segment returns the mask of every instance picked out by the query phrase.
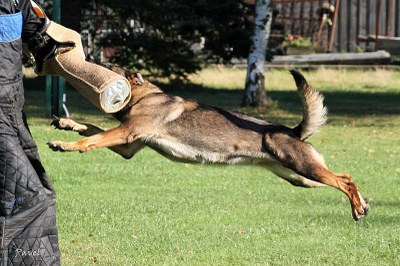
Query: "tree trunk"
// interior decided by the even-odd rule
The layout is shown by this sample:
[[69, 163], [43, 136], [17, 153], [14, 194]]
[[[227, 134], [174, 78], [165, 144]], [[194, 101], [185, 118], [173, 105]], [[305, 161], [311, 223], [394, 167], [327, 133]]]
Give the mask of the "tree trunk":
[[256, 0], [255, 13], [254, 34], [252, 38], [252, 43], [249, 54], [244, 94], [242, 102], [242, 106], [264, 107], [267, 106], [267, 100], [264, 83], [264, 79], [265, 56], [268, 40], [270, 34], [272, 15], [271, 0]]

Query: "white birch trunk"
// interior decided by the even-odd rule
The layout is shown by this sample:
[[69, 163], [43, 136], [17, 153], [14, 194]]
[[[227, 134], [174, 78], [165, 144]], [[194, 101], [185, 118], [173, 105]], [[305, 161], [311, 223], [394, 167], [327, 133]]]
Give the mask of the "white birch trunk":
[[265, 91], [264, 80], [265, 55], [271, 28], [272, 14], [271, 0], [256, 0], [255, 15], [254, 34], [252, 38], [252, 43], [249, 54], [244, 95], [242, 103], [242, 106], [250, 106], [259, 107], [268, 105]]

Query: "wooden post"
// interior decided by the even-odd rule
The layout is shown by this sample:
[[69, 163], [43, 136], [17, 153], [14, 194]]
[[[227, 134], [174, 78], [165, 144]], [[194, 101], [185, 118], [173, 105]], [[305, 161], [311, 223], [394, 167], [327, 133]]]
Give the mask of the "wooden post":
[[333, 23], [332, 27], [329, 40], [328, 52], [331, 52], [333, 48], [333, 44], [336, 28], [337, 20], [340, 4], [340, 0], [336, 0], [335, 5], [335, 11], [333, 20], [332, 25]]
[[378, 41], [380, 29], [380, 22], [381, 4], [381, 0], [377, 0], [376, 16], [376, 20], [375, 37], [375, 50], [376, 52], [379, 48], [379, 43]]
[[352, 1], [347, 0], [347, 35], [346, 33], [347, 38], [347, 44], [346, 48], [347, 52], [351, 52], [351, 39], [352, 23], [354, 23], [354, 19], [352, 19]]
[[386, 16], [386, 36], [391, 37], [392, 35], [392, 27], [393, 9], [393, 0], [387, 0]]
[[400, 5], [399, 1], [396, 1], [395, 18], [395, 26], [394, 33], [395, 31], [395, 36], [400, 36], [400, 26], [399, 28], [400, 20]]
[[[45, 99], [46, 103], [45, 102], [46, 108], [46, 115], [50, 117], [53, 115], [58, 116], [68, 116], [68, 112], [64, 103], [65, 97], [64, 93], [65, 91], [65, 81], [62, 77], [56, 76], [52, 76], [46, 75], [46, 95]], [[61, 0], [53, 0], [53, 15], [52, 20], [58, 23], [61, 23]]]
[[360, 33], [360, 24], [361, 8], [361, 4], [360, 0], [357, 0], [357, 4], [356, 19], [356, 44], [358, 47], [359, 43], [358, 37]]

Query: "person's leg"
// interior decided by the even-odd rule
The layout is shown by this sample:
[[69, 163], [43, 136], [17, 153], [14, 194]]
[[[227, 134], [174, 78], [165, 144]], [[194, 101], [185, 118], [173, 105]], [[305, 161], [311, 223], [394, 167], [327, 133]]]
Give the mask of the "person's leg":
[[2, 257], [1, 265], [11, 265], [23, 263], [23, 265], [59, 265], [60, 255], [55, 216], [55, 193], [39, 159], [36, 146], [28, 130], [25, 126], [21, 114], [4, 114], [0, 108], [0, 229]]

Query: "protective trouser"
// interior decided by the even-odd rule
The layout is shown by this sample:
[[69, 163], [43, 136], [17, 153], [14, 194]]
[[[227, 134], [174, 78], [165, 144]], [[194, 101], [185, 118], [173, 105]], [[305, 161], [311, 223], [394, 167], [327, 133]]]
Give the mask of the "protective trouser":
[[50, 181], [45, 172], [39, 158], [37, 147], [30, 134], [23, 112], [24, 96], [22, 80], [22, 41], [21, 36], [33, 34], [40, 24], [30, 5], [30, 1], [24, 0], [15, 1], [11, 0], [0, 0], [0, 253], [0, 265], [60, 265], [60, 257], [55, 216], [55, 193]]
[[0, 265], [60, 265], [60, 259], [56, 224], [55, 193], [51, 183], [41, 163], [36, 145], [30, 134], [22, 109], [24, 98], [22, 80], [8, 84], [0, 83], [0, 234], [1, 256]]

